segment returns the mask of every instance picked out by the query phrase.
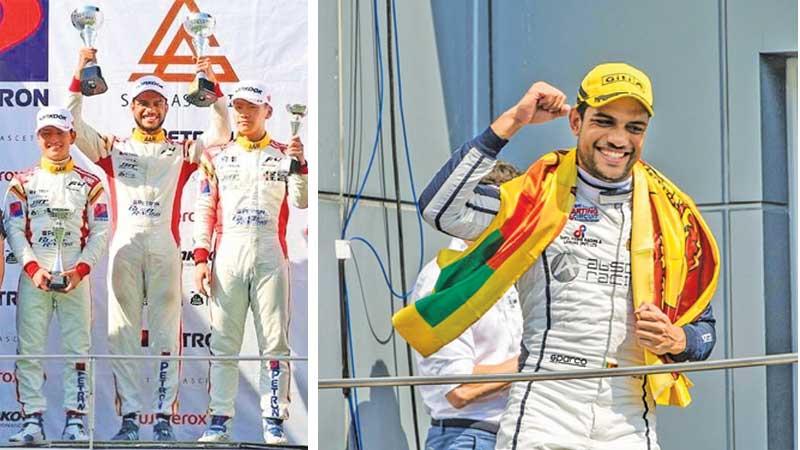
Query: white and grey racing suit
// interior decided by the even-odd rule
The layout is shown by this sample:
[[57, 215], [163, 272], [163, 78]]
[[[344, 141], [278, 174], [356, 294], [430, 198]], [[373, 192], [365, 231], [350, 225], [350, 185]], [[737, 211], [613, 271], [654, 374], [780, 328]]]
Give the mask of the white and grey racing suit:
[[[241, 137], [222, 147], [209, 148], [204, 154], [201, 163], [194, 238], [194, 256], [197, 263], [207, 261], [211, 250], [215, 251], [212, 273], [210, 310], [212, 327], [211, 349], [212, 355], [233, 356], [240, 354], [247, 310], [252, 310], [260, 354], [289, 356], [290, 352], [288, 337], [289, 307], [289, 267], [285, 237], [289, 212], [288, 203], [298, 208], [307, 208], [307, 167], [303, 167], [300, 174], [289, 175], [279, 169], [287, 146], [272, 141], [268, 135], [259, 142], [251, 142]], [[282, 419], [288, 418], [290, 371], [288, 362], [272, 360], [264, 364], [259, 372], [262, 416]], [[212, 361], [210, 375], [210, 414], [233, 417], [239, 378], [236, 361]]]
[[[644, 363], [642, 350], [636, 342], [631, 285], [630, 254], [632, 181], [610, 184], [595, 179], [579, 168], [575, 202], [564, 229], [517, 282], [523, 315], [521, 371], [533, 372], [640, 365]], [[508, 405], [502, 418], [496, 449], [659, 449], [655, 429], [655, 406], [644, 377], [620, 377], [578, 380], [514, 383]], [[429, 184], [419, 200], [426, 220], [442, 232], [468, 240], [475, 239], [490, 223], [499, 208], [499, 190], [490, 186], [478, 185], [479, 180], [493, 168], [496, 156], [506, 142], [489, 129], [457, 150]], [[715, 341], [714, 319], [710, 307], [695, 322], [684, 327], [688, 344], [684, 353], [670, 356], [673, 361], [700, 360], [709, 357]]]
[[[231, 137], [226, 101], [224, 95], [212, 106], [210, 127], [198, 140], [178, 142], [168, 139], [163, 132], [155, 136], [145, 135], [137, 130], [127, 139], [101, 135], [82, 120], [82, 96], [71, 87], [68, 108], [73, 115], [77, 135], [76, 146], [106, 173], [111, 199], [112, 234], [109, 255], [108, 285], [109, 307], [108, 327], [110, 352], [114, 354], [140, 354], [144, 346], [150, 354], [181, 355], [181, 272], [182, 267], [179, 230], [183, 187], [197, 167], [200, 155], [207, 146], [227, 142]], [[115, 385], [117, 412], [122, 415], [142, 411], [142, 404], [138, 395], [141, 383], [140, 364], [134, 361], [112, 360]], [[180, 361], [161, 360], [154, 378], [158, 382], [152, 405], [155, 413], [170, 414], [177, 412], [177, 405]]]
[[[10, 246], [24, 268], [20, 275], [16, 317], [18, 340], [18, 355], [44, 354], [50, 322], [54, 312], [58, 318], [62, 345], [65, 354], [84, 355], [89, 354], [91, 343], [91, 292], [88, 274], [101, 258], [106, 248], [108, 211], [104, 190], [100, 180], [89, 172], [76, 167], [71, 160], [64, 164], [55, 164], [43, 159], [40, 165], [16, 175], [9, 184], [4, 203], [5, 225]], [[72, 210], [68, 218], [63, 220], [63, 240], [61, 246], [63, 270], [76, 268], [83, 278], [77, 287], [67, 293], [39, 290], [30, 279], [40, 268], [50, 271], [56, 259], [57, 238], [55, 233], [57, 224], [48, 212], [49, 207]], [[42, 413], [47, 407], [43, 390], [44, 374], [41, 361], [20, 359], [16, 365], [18, 399], [24, 414]], [[90, 389], [86, 361], [67, 361], [63, 374], [64, 397], [63, 404], [67, 411], [87, 413]]]

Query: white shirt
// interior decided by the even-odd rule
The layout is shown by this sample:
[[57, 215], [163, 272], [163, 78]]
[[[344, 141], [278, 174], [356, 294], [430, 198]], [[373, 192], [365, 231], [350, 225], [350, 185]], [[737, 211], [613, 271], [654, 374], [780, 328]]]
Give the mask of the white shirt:
[[[427, 376], [452, 375], [466, 375], [472, 373], [475, 365], [484, 364], [498, 364], [519, 354], [522, 331], [522, 318], [516, 289], [512, 287], [483, 317], [456, 339], [427, 358], [415, 352], [420, 375]], [[477, 420], [499, 423], [500, 416], [505, 409], [508, 393], [506, 389], [487, 395], [459, 409], [454, 408], [445, 396], [459, 384], [429, 385], [419, 387], [425, 405], [433, 419], [448, 419], [457, 418]], [[435, 260], [427, 264], [419, 274], [411, 297], [414, 301], [429, 294], [435, 286], [440, 270]], [[462, 240], [453, 239], [450, 249], [462, 250], [467, 247]]]

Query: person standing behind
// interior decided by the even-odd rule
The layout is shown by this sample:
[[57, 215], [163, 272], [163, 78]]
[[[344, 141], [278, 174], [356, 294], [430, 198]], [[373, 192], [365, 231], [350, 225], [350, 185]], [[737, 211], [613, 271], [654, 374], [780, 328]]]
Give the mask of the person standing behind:
[[[69, 108], [75, 119], [76, 147], [107, 174], [112, 200], [112, 236], [109, 254], [108, 288], [109, 300], [109, 347], [112, 354], [138, 354], [144, 346], [153, 354], [178, 356], [181, 352], [181, 274], [180, 237], [178, 231], [183, 187], [197, 167], [200, 155], [207, 146], [225, 143], [231, 138], [225, 97], [215, 83], [218, 99], [210, 109], [211, 125], [199, 139], [178, 142], [167, 139], [163, 124], [169, 108], [165, 81], [153, 76], [145, 76], [133, 82], [130, 91], [131, 111], [136, 125], [129, 139], [100, 134], [82, 120], [82, 99], [78, 77], [81, 69], [96, 57], [96, 49], [82, 48], [79, 54], [79, 63], [70, 87]], [[141, 384], [140, 364], [134, 361], [112, 360], [117, 410], [123, 418], [120, 429], [112, 440], [139, 440], [138, 414], [143, 410], [138, 395]], [[160, 360], [155, 378], [158, 382], [152, 406], [156, 413], [152, 437], [157, 441], [175, 441], [169, 416], [177, 412], [180, 361]], [[209, 59], [198, 60], [196, 70], [205, 72], [210, 80], [216, 82]]]
[[[236, 356], [240, 352], [247, 310], [252, 310], [260, 354], [288, 356], [289, 290], [288, 257], [285, 237], [290, 203], [297, 208], [307, 208], [307, 166], [300, 137], [294, 136], [288, 146], [274, 141], [264, 126], [273, 111], [265, 84], [258, 81], [243, 81], [235, 88], [232, 101], [238, 137], [224, 146], [207, 149], [201, 160], [194, 235], [195, 280], [198, 291], [211, 297], [210, 308], [212, 328], [211, 353], [217, 356]], [[273, 360], [261, 366], [260, 387], [264, 440], [269, 444], [286, 443], [282, 422], [288, 418], [290, 375], [288, 362]], [[218, 442], [229, 440], [239, 375], [236, 361], [212, 361], [210, 372], [210, 424], [200, 442]], [[282, 167], [288, 158], [295, 158], [300, 164], [299, 173], [288, 173]], [[207, 264], [213, 241], [215, 253], [213, 274]], [[210, 294], [205, 288], [210, 281]]]
[[[432, 420], [425, 446], [426, 450], [494, 450], [500, 418], [507, 404], [509, 383], [501, 382], [452, 385], [431, 385], [418, 387]], [[420, 376], [426, 376], [514, 373], [518, 371], [518, 360], [522, 335], [522, 316], [516, 289], [512, 287], [484, 316], [456, 339], [426, 358], [415, 352]], [[490, 173], [481, 179], [479, 189], [486, 201], [486, 206], [491, 207], [491, 202], [498, 202], [499, 185], [519, 175], [518, 171], [510, 164], [499, 160]], [[411, 297], [413, 302], [431, 293], [441, 270], [436, 260], [431, 260], [418, 275]], [[468, 246], [461, 239], [452, 239], [449, 249], [462, 252]]]
[[[57, 314], [64, 354], [85, 355], [89, 353], [91, 342], [91, 295], [89, 282], [82, 282], [106, 251], [108, 210], [103, 187], [99, 178], [76, 166], [69, 153], [70, 146], [75, 140], [71, 114], [65, 109], [47, 107], [38, 111], [36, 136], [43, 157], [38, 165], [13, 177], [4, 198], [5, 226], [11, 248], [23, 267], [19, 282], [16, 321], [19, 355], [39, 355], [44, 353], [52, 314]], [[16, 365], [18, 397], [24, 417], [22, 429], [10, 438], [12, 442], [35, 443], [45, 439], [43, 420], [46, 402], [43, 392], [44, 376], [41, 361], [20, 359]], [[69, 360], [63, 373], [64, 399], [66, 422], [61, 439], [66, 440], [87, 440], [83, 419], [87, 411], [89, 393], [86, 362], [82, 360]], [[64, 270], [61, 275], [69, 282], [64, 288], [57, 288], [55, 283], [61, 280], [48, 270], [57, 260], [59, 246]], [[54, 209], [63, 209], [68, 217], [57, 219], [52, 216]], [[63, 231], [63, 240], [58, 237]]]

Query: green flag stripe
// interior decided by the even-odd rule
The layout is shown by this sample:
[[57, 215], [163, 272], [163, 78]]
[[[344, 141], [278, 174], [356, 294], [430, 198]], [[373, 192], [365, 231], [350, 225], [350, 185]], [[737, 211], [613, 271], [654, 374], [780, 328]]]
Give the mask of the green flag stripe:
[[[476, 270], [484, 266], [489, 259], [494, 255], [503, 242], [503, 237], [499, 229], [492, 233], [475, 249], [467, 256], [457, 260], [443, 268], [437, 280], [434, 290], [436, 292], [440, 292], [460, 282], [462, 278], [469, 276]], [[469, 293], [468, 298], [474, 291]]]
[[468, 276], [464, 277], [457, 283], [439, 292], [432, 294], [417, 301], [414, 306], [425, 321], [432, 327], [434, 327], [443, 321], [455, 311], [470, 300], [473, 296], [495, 272], [492, 268], [485, 264], [471, 272]]

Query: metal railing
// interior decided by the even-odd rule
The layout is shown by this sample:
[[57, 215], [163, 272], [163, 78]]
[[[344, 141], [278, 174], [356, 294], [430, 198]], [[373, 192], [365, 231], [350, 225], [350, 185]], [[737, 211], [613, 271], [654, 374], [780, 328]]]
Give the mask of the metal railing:
[[673, 363], [655, 366], [635, 366], [619, 368], [595, 369], [584, 369], [550, 372], [503, 374], [436, 376], [369, 377], [363, 378], [335, 379], [318, 380], [318, 389], [334, 389], [358, 387], [375, 387], [455, 384], [490, 382], [505, 382], [538, 381], [630, 376], [660, 373], [707, 371], [714, 370], [790, 364], [798, 364], [798, 353], [779, 354], [754, 357], [747, 357], [697, 362]]
[[88, 420], [87, 428], [89, 437], [88, 448], [93, 450], [95, 439], [95, 389], [96, 385], [95, 368], [97, 361], [122, 359], [127, 360], [171, 360], [194, 361], [286, 361], [307, 362], [308, 358], [304, 356], [272, 356], [268, 355], [262, 356], [249, 355], [241, 356], [167, 355], [113, 355], [109, 354], [95, 355], [56, 355], [0, 355], [0, 361], [7, 360], [53, 360], [76, 361], [88, 361], [87, 370], [90, 385], [89, 400], [89, 407], [86, 415]]

